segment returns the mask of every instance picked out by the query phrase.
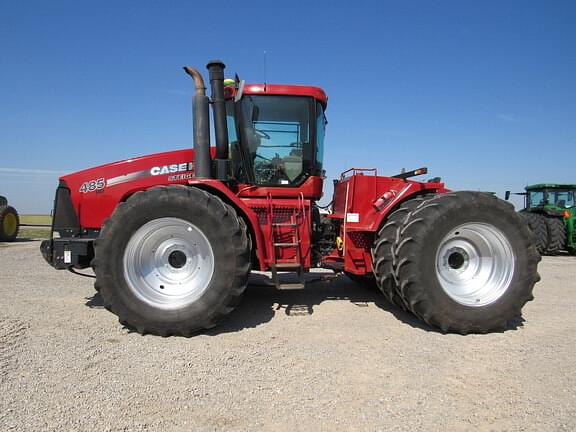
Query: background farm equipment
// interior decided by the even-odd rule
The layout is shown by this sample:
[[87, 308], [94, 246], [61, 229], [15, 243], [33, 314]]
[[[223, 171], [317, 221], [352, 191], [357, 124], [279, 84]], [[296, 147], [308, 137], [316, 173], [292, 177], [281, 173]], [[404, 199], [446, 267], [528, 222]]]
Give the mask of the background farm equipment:
[[0, 196], [0, 242], [11, 242], [15, 240], [18, 235], [20, 223], [18, 212], [12, 206], [8, 205], [8, 202], [5, 196]]
[[[572, 254], [576, 254], [576, 232], [575, 228], [576, 214], [575, 200], [576, 196], [576, 185], [566, 184], [534, 184], [526, 187], [525, 192], [515, 194], [525, 196], [524, 209], [519, 212], [534, 234], [537, 241], [537, 249], [541, 255], [556, 255], [561, 251], [565, 250]], [[510, 197], [510, 192], [506, 192], [506, 199]]]

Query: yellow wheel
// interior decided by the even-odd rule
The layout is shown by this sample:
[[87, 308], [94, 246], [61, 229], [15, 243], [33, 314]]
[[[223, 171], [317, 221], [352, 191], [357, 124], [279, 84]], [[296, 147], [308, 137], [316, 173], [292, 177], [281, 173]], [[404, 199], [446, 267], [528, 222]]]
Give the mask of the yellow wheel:
[[19, 227], [19, 218], [18, 214], [14, 208], [10, 206], [0, 207], [0, 241], [14, 241], [18, 235]]

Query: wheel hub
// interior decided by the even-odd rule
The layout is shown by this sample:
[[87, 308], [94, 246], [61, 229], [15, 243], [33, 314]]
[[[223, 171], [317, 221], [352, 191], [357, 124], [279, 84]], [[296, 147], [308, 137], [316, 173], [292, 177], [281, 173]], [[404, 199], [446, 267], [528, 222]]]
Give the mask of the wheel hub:
[[443, 289], [452, 299], [461, 304], [467, 306], [479, 307], [487, 305], [499, 299], [507, 290], [511, 282], [514, 272], [514, 256], [510, 242], [499, 229], [492, 225], [481, 223], [468, 223], [451, 230], [441, 241], [438, 250], [436, 260], [436, 271], [439, 282]]
[[172, 252], [171, 252], [169, 256], [168, 257], [168, 261], [171, 266], [177, 269], [181, 268], [186, 264], [187, 258], [186, 254], [180, 250], [176, 250]]
[[209, 285], [214, 271], [214, 256], [212, 248], [207, 238], [199, 228], [187, 221], [177, 218], [162, 218], [148, 222], [137, 230], [128, 242], [124, 255], [124, 273], [128, 286], [139, 299], [155, 307], [165, 309], [181, 308], [194, 302], [205, 292]]
[[465, 271], [469, 263], [470, 259], [466, 251], [462, 248], [456, 247], [451, 250], [447, 251], [447, 260], [446, 264], [453, 270], [458, 271]]
[[15, 233], [17, 229], [18, 225], [17, 219], [15, 215], [11, 213], [9, 213], [4, 216], [3, 223], [3, 229], [7, 236], [13, 236]]

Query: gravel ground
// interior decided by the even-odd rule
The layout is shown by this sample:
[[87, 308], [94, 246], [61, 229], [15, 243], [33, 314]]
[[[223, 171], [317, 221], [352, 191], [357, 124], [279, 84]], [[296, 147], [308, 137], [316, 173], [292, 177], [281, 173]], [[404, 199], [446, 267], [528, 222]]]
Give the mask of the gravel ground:
[[540, 266], [542, 281], [535, 287], [535, 300], [524, 308], [525, 323], [517, 329], [489, 335], [441, 335], [384, 302], [380, 295], [357, 286], [345, 277], [323, 281], [317, 273], [304, 290], [276, 290], [264, 275], [254, 275], [241, 305], [217, 328], [194, 338], [143, 336], [128, 331], [105, 309], [92, 287], [92, 280], [52, 269], [41, 259], [38, 242], [20, 242], [0, 247], [0, 431], [69, 430], [87, 431], [118, 430], [174, 431], [255, 430], [293, 431], [376, 430], [509, 430], [576, 430], [576, 321], [576, 257], [545, 257]]

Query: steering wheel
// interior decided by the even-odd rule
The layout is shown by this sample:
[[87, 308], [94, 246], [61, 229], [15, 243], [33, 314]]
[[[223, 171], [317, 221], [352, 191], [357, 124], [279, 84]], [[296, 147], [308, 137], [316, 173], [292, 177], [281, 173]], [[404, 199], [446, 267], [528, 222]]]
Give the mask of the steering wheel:
[[270, 135], [263, 131], [262, 130], [254, 129], [254, 133], [261, 138], [266, 139], [271, 139]]

